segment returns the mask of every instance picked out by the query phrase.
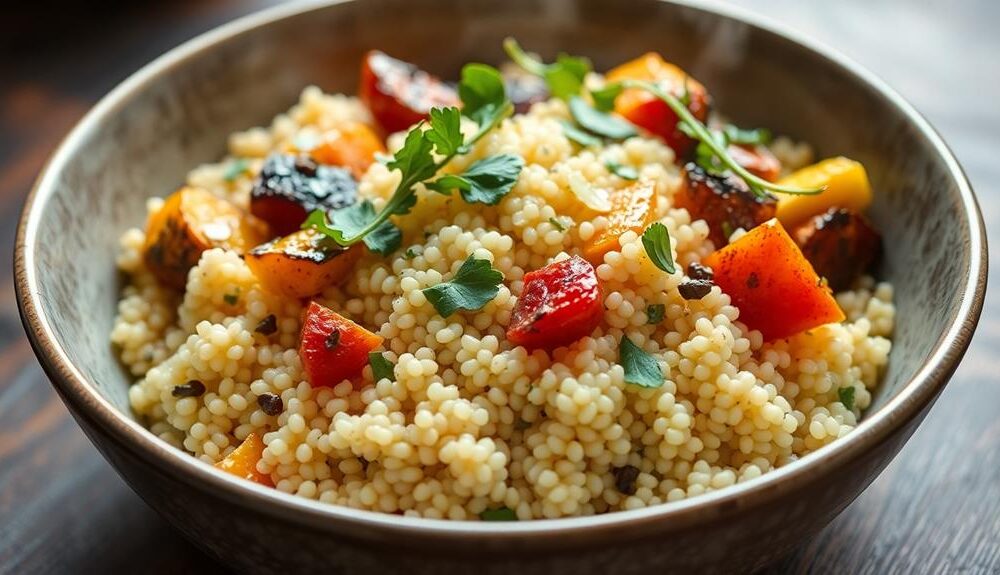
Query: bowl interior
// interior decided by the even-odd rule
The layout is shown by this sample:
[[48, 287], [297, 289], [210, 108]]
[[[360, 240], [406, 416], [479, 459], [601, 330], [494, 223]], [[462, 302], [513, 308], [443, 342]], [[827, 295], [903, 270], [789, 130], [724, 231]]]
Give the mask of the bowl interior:
[[372, 0], [334, 4], [293, 15], [266, 26], [241, 32], [206, 50], [185, 49], [185, 56], [170, 55], [162, 73], [133, 78], [129, 96], [102, 105], [55, 159], [31, 208], [38, 218], [31, 246], [41, 309], [67, 357], [105, 399], [131, 418], [126, 392], [131, 379], [118, 363], [108, 338], [123, 281], [114, 267], [120, 233], [143, 222], [146, 198], [166, 195], [178, 187], [189, 169], [222, 156], [228, 133], [266, 123], [293, 104], [304, 85], [315, 84], [330, 92], [354, 93], [360, 56], [376, 47], [452, 79], [464, 61], [500, 62], [502, 39], [509, 34], [550, 60], [558, 51], [589, 56], [600, 71], [649, 50], [660, 52], [707, 85], [719, 109], [743, 126], [762, 126], [812, 143], [820, 157], [844, 154], [865, 163], [876, 192], [870, 215], [887, 240], [880, 276], [895, 285], [897, 327], [890, 364], [872, 409], [883, 406], [911, 379], [957, 317], [971, 267], [969, 215], [950, 165], [926, 135], [888, 97], [829, 60], [775, 33], [697, 8], [649, 0], [538, 0], [525, 2], [440, 0]]

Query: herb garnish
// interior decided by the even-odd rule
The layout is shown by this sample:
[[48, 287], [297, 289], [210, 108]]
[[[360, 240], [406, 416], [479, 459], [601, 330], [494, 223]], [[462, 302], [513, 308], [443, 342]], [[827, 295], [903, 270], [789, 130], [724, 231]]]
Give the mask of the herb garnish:
[[578, 95], [583, 87], [585, 77], [592, 69], [590, 61], [585, 58], [571, 56], [561, 53], [557, 56], [556, 62], [551, 64], [545, 64], [536, 58], [526, 53], [520, 46], [514, 38], [508, 37], [503, 42], [504, 49], [513, 62], [531, 74], [538, 76], [545, 80], [551, 94], [566, 101], [573, 96]]
[[489, 260], [476, 258], [470, 254], [451, 280], [423, 289], [423, 293], [441, 316], [446, 318], [459, 309], [474, 311], [481, 309], [499, 293], [499, 286], [505, 277], [501, 272], [492, 268]]
[[664, 382], [661, 369], [656, 359], [631, 341], [627, 335], [623, 335], [620, 342], [619, 351], [619, 360], [624, 370], [624, 376], [625, 382], [647, 388], [659, 388]]
[[838, 398], [847, 410], [854, 410], [855, 394], [856, 390], [852, 385], [847, 387], [842, 387], [838, 389]]
[[564, 134], [569, 140], [583, 147], [596, 147], [602, 144], [601, 139], [583, 130], [571, 122], [563, 119], [560, 123], [562, 126]]
[[229, 163], [223, 175], [223, 179], [227, 182], [231, 182], [235, 180], [244, 173], [245, 173], [249, 166], [248, 160], [244, 158], [237, 158]]
[[500, 154], [476, 161], [462, 173], [445, 175], [433, 182], [426, 184], [428, 188], [449, 195], [452, 189], [458, 189], [466, 203], [480, 203], [488, 205], [495, 205], [511, 190], [524, 166], [524, 160], [518, 156], [510, 154]]
[[622, 140], [638, 134], [636, 128], [629, 122], [617, 116], [598, 110], [591, 106], [579, 96], [572, 96], [569, 100], [569, 109], [573, 118], [582, 128], [594, 134], [614, 140]]
[[558, 231], [563, 232], [567, 231], [567, 226], [562, 223], [555, 217], [549, 217], [548, 222], [554, 226]]
[[409, 247], [404, 253], [404, 258], [408, 260], [412, 260], [413, 259], [418, 255], [419, 255], [413, 247]]
[[[390, 216], [408, 214], [416, 203], [416, 184], [428, 181], [457, 155], [463, 154], [513, 112], [513, 106], [506, 97], [499, 72], [484, 64], [468, 64], [463, 69], [459, 91], [465, 114], [479, 124], [479, 130], [467, 140], [460, 131], [461, 111], [453, 107], [432, 109], [427, 120], [409, 131], [401, 149], [386, 163], [387, 169], [400, 171], [402, 177], [394, 193], [377, 214], [372, 203], [366, 200], [333, 212], [330, 222], [322, 210], [313, 211], [302, 226], [314, 228], [328, 236], [341, 246], [349, 246], [362, 241], [373, 251], [386, 256], [400, 247], [402, 234], [390, 220]], [[456, 176], [445, 176], [446, 183], [428, 182], [427, 186], [439, 189], [458, 188], [464, 197], [473, 197], [475, 201], [491, 201], [495, 204], [512, 186], [517, 174], [512, 175], [516, 163], [508, 156], [498, 162], [486, 157], [469, 168], [479, 165], [480, 171], [470, 178], [469, 172]], [[488, 174], [481, 170], [487, 167], [502, 168], [502, 172]], [[434, 153], [441, 157], [435, 161]]]
[[369, 364], [371, 367], [374, 381], [378, 382], [384, 379], [394, 380], [394, 365], [380, 352], [369, 352]]
[[507, 507], [502, 507], [497, 509], [486, 509], [480, 513], [480, 518], [485, 521], [518, 521], [517, 516], [515, 511]]
[[651, 325], [660, 323], [663, 319], [665, 315], [665, 304], [649, 304], [646, 310], [648, 320], [647, 323]]
[[660, 222], [653, 222], [644, 232], [641, 238], [642, 243], [649, 258], [656, 267], [668, 273], [674, 273], [676, 269], [671, 252], [670, 239], [668, 231], [665, 225]]
[[605, 163], [606, 168], [612, 173], [625, 180], [632, 181], [637, 180], [639, 176], [638, 172], [635, 167], [621, 164], [610, 160]]

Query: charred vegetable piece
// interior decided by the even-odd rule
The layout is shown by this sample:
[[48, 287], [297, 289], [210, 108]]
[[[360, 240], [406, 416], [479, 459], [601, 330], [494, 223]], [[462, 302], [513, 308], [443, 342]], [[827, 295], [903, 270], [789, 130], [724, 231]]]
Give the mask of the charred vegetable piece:
[[784, 338], [827, 323], [842, 321], [845, 317], [829, 290], [777, 219], [772, 219], [750, 231], [738, 240], [708, 256], [703, 262], [714, 270], [714, 282], [732, 299], [732, 303], [739, 309], [739, 319], [752, 329], [760, 330], [766, 341]]
[[709, 173], [703, 168], [692, 162], [685, 165], [683, 171], [684, 178], [675, 200], [676, 207], [686, 208], [694, 219], [704, 219], [710, 228], [709, 238], [717, 246], [724, 246], [728, 241], [729, 233], [739, 227], [748, 230], [774, 217], [777, 201], [771, 194], [767, 193], [762, 197], [754, 195], [743, 180], [731, 174], [717, 175]]
[[728, 146], [727, 153], [740, 165], [751, 173], [767, 181], [776, 181], [780, 175], [781, 169], [781, 163], [777, 158], [767, 147], [760, 145], [735, 144]]
[[318, 163], [339, 166], [349, 169], [356, 179], [360, 179], [375, 160], [376, 154], [385, 153], [385, 148], [381, 139], [369, 126], [359, 122], [352, 122], [344, 125], [326, 135], [320, 144], [309, 153]]
[[[709, 115], [710, 99], [704, 86], [686, 74], [682, 69], [666, 61], [658, 54], [650, 52], [636, 59], [612, 69], [606, 76], [609, 83], [630, 79], [654, 82], [664, 90], [681, 99], [696, 118], [704, 123]], [[697, 142], [678, 128], [678, 116], [666, 103], [647, 91], [632, 88], [626, 90], [615, 99], [615, 111], [633, 123], [662, 138], [681, 160], [689, 158]]]
[[456, 90], [432, 75], [421, 70], [412, 64], [393, 58], [380, 51], [372, 50], [366, 55], [362, 63], [359, 95], [385, 133], [401, 131], [427, 118], [430, 109], [436, 107], [458, 106], [460, 102]]
[[311, 302], [304, 313], [299, 354], [309, 382], [314, 387], [332, 387], [344, 380], [357, 378], [369, 361], [368, 354], [382, 343], [382, 337], [367, 330], [350, 320], [315, 302]]
[[527, 273], [524, 277], [524, 287], [513, 311], [510, 324], [507, 330], [507, 338], [513, 343], [531, 349], [551, 349], [568, 344], [591, 333], [603, 318], [603, 298], [595, 271], [592, 264], [577, 256], [565, 260], [550, 264], [540, 269]]
[[255, 433], [250, 433], [238, 447], [222, 460], [215, 464], [216, 467], [226, 472], [265, 486], [274, 487], [269, 475], [257, 471], [257, 463], [261, 458], [265, 446], [260, 436]]
[[817, 195], [780, 195], [777, 212], [778, 219], [787, 227], [791, 228], [804, 222], [811, 217], [825, 212], [832, 207], [844, 208], [862, 214], [870, 203], [872, 196], [871, 187], [864, 166], [859, 162], [843, 157], [834, 157], [817, 163], [799, 170], [779, 180], [778, 184], [805, 187], [827, 187], [822, 193]]
[[618, 239], [625, 232], [631, 230], [641, 235], [643, 231], [656, 217], [656, 195], [654, 186], [651, 182], [641, 181], [622, 189], [612, 192], [610, 199], [612, 209], [608, 215], [609, 225], [605, 230], [597, 234], [585, 245], [583, 250], [586, 259], [595, 265], [602, 263], [605, 254], [618, 247]]
[[298, 229], [312, 210], [319, 209], [333, 210], [348, 206], [355, 203], [357, 184], [348, 169], [318, 164], [308, 157], [283, 154], [272, 154], [265, 162], [252, 187], [250, 205], [251, 212], [268, 223], [276, 235], [287, 235]]
[[515, 112], [520, 114], [527, 113], [533, 104], [547, 100], [551, 96], [545, 80], [536, 75], [527, 72], [513, 63], [501, 67], [501, 71], [504, 81], [507, 97], [514, 104]]
[[188, 271], [197, 263], [203, 251], [215, 247], [223, 247], [242, 253], [264, 239], [263, 225], [231, 203], [218, 197], [203, 189], [192, 187], [183, 187], [167, 198], [163, 206], [149, 219], [143, 253], [146, 266], [164, 284], [179, 288], [185, 287]]
[[854, 279], [869, 268], [877, 260], [880, 250], [880, 236], [861, 215], [846, 209], [832, 208], [827, 213], [812, 218], [792, 231], [792, 236], [817, 273], [824, 278], [835, 292], [849, 288]]
[[295, 298], [305, 298], [319, 293], [326, 287], [347, 279], [353, 267], [363, 253], [363, 248], [356, 246], [345, 248], [315, 229], [310, 228], [301, 230], [253, 248], [245, 257], [247, 264], [264, 287], [269, 291]]

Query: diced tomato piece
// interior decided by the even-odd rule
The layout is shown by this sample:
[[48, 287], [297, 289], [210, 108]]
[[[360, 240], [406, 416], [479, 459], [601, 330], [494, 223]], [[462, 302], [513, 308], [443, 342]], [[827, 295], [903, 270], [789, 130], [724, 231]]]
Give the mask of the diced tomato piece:
[[741, 166], [751, 173], [768, 181], [776, 181], [781, 174], [781, 163], [769, 149], [760, 145], [728, 145], [727, 153]]
[[457, 91], [434, 76], [421, 70], [412, 64], [393, 58], [380, 51], [372, 50], [365, 57], [362, 64], [359, 95], [385, 133], [401, 131], [426, 118], [431, 108], [460, 105]]
[[788, 337], [823, 324], [842, 321], [845, 317], [832, 295], [830, 288], [822, 281], [778, 220], [772, 219], [750, 231], [738, 240], [708, 256], [703, 263], [713, 269], [715, 283], [731, 297], [733, 304], [740, 310], [739, 319], [752, 329], [758, 329], [767, 341]]
[[299, 352], [308, 380], [313, 387], [332, 387], [347, 379], [357, 378], [368, 363], [368, 353], [380, 346], [384, 338], [367, 330], [350, 320], [315, 302], [311, 302], [304, 314]]
[[618, 238], [625, 232], [631, 230], [639, 234], [656, 218], [656, 196], [654, 184], [647, 181], [639, 181], [625, 188], [612, 192], [610, 199], [612, 208], [608, 216], [609, 222], [608, 227], [593, 237], [586, 244], [583, 249], [586, 259], [597, 266], [602, 262], [605, 254], [618, 247]]
[[261, 437], [255, 433], [250, 433], [238, 447], [222, 460], [215, 464], [215, 467], [232, 474], [265, 486], [274, 487], [269, 475], [257, 471], [257, 462], [262, 458], [262, 454], [265, 447]]
[[511, 322], [507, 331], [507, 338], [513, 343], [531, 349], [551, 349], [568, 344], [591, 333], [599, 324], [603, 316], [603, 299], [601, 289], [593, 266], [581, 257], [575, 256], [566, 260], [553, 263], [525, 275], [523, 290], [512, 313]]
[[385, 153], [385, 148], [381, 139], [369, 126], [359, 122], [352, 122], [344, 125], [328, 134], [319, 145], [310, 152], [311, 156], [320, 163], [345, 167], [351, 171], [355, 178], [360, 180], [369, 167], [375, 160], [376, 154]]
[[[608, 82], [616, 82], [627, 79], [641, 80], [654, 82], [664, 90], [679, 98], [685, 96], [685, 83], [688, 99], [687, 107], [698, 120], [705, 122], [709, 113], [710, 99], [707, 91], [703, 85], [687, 75], [682, 69], [666, 61], [657, 53], [650, 52], [611, 70], [606, 76]], [[615, 103], [615, 111], [633, 123], [662, 138], [675, 152], [679, 161], [687, 159], [693, 150], [696, 142], [678, 129], [678, 116], [666, 103], [644, 90], [628, 89], [618, 96]]]

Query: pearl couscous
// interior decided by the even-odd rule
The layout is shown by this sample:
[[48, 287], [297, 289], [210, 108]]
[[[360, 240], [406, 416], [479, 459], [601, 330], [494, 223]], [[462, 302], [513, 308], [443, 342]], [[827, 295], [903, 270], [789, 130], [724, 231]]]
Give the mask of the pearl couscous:
[[[505, 118], [440, 169], [442, 174], [468, 175], [476, 162], [499, 156], [518, 159], [516, 178], [494, 203], [470, 201], [460, 183], [449, 195], [415, 182], [411, 210], [391, 217], [400, 241], [384, 255], [369, 245], [340, 248], [348, 266], [303, 280], [295, 267], [269, 278], [259, 245], [298, 229], [310, 205], [284, 230], [256, 205], [262, 187], [293, 172], [353, 189], [346, 203], [368, 200], [376, 213], [394, 199], [405, 171], [384, 158], [408, 145], [403, 130], [421, 117], [394, 125], [370, 103], [373, 96], [328, 95], [310, 86], [292, 108], [267, 126], [231, 135], [228, 157], [190, 172], [178, 210], [197, 201], [223, 202], [209, 214], [233, 224], [180, 225], [167, 219], [169, 238], [203, 242], [198, 250], [164, 254], [173, 245], [149, 240], [175, 199], [150, 199], [148, 226], [124, 232], [118, 264], [128, 277], [111, 336], [123, 363], [137, 379], [128, 398], [156, 436], [201, 459], [288, 493], [336, 505], [430, 518], [527, 520], [603, 513], [668, 503], [753, 479], [849, 434], [867, 406], [889, 354], [893, 323], [892, 287], [855, 272], [847, 286], [813, 282], [838, 317], [788, 334], [767, 317], [750, 326], [754, 304], [726, 285], [727, 250], [748, 244], [773, 222], [720, 226], [691, 203], [695, 169], [677, 160], [694, 152], [649, 128], [616, 101], [615, 114], [641, 127], [631, 134], [582, 142], [571, 126], [580, 100], [544, 96]], [[540, 272], [562, 264], [593, 275], [593, 316], [543, 324], [546, 311], [523, 312], [525, 294]], [[437, 286], [453, 282], [470, 261], [499, 274], [479, 302], [443, 313]], [[781, 167], [773, 176], [791, 182], [813, 158], [809, 147], [782, 138], [746, 148]], [[367, 163], [340, 151], [329, 162], [312, 153], [324, 142], [339, 141], [346, 126], [370, 127], [375, 149], [386, 143]], [[648, 192], [641, 228], [623, 227], [613, 197], [644, 186]], [[651, 252], [649, 232], [657, 223], [666, 229], [666, 259]], [[776, 215], [814, 266], [808, 242], [783, 219], [783, 195]], [[321, 309], [322, 342], [309, 349], [314, 309]], [[743, 283], [760, 292], [772, 284], [756, 269]], [[324, 354], [363, 344], [362, 350], [319, 366]], [[586, 76], [585, 86], [598, 86], [623, 72]], [[477, 119], [462, 116], [459, 137], [476, 132]], [[281, 155], [307, 157], [282, 168], [272, 158]]]

